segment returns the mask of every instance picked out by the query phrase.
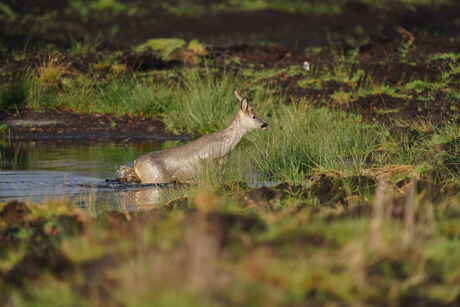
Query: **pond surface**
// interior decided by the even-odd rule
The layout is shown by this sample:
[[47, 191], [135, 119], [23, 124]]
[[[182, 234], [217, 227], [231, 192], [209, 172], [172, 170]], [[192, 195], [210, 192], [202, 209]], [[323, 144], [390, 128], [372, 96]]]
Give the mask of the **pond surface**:
[[[33, 202], [38, 202], [50, 200], [67, 200], [82, 208], [90, 210], [95, 214], [101, 211], [108, 210], [138, 211], [151, 208], [167, 199], [176, 198], [180, 188], [174, 189], [174, 185], [145, 185], [123, 184], [112, 181], [117, 177], [116, 171], [121, 164], [130, 163], [142, 154], [178, 145], [181, 141], [175, 140], [161, 142], [149, 141], [142, 143], [95, 143], [87, 144], [64, 142], [66, 143], [49, 143], [21, 142], [13, 144], [0, 144], [0, 202], [12, 200], [23, 200]], [[277, 185], [277, 182], [267, 182], [261, 181], [258, 174], [251, 170], [244, 176], [247, 184], [252, 187]]]
[[159, 202], [160, 188], [149, 188], [150, 192], [145, 192], [145, 187], [140, 186], [134, 187], [115, 185], [105, 180], [116, 178], [116, 171], [119, 165], [130, 162], [142, 154], [152, 151], [161, 149], [166, 144], [151, 142], [123, 144], [81, 144], [65, 143], [59, 144], [35, 143], [27, 143], [5, 144], [0, 145], [0, 202], [16, 199], [36, 202], [55, 199], [69, 199], [81, 207], [89, 207], [97, 199], [99, 204], [101, 200], [111, 206], [124, 206], [129, 209], [138, 198], [147, 203]]

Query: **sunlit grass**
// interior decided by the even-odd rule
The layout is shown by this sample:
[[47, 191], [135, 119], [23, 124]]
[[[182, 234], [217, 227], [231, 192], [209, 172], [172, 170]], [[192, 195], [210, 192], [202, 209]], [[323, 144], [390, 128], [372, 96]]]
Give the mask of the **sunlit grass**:
[[209, 133], [223, 127], [228, 124], [237, 108], [237, 102], [233, 94], [234, 90], [241, 88], [241, 81], [231, 76], [218, 77], [210, 73], [193, 70], [185, 70], [177, 73], [178, 82], [171, 84], [162, 84], [156, 81], [154, 77], [150, 78], [146, 77], [140, 79], [134, 76], [129, 76], [104, 82], [92, 82], [83, 76], [78, 77], [68, 85], [59, 90], [45, 88], [32, 76], [25, 77], [30, 85], [25, 98], [29, 107], [36, 109], [44, 107], [57, 108], [63, 108], [83, 113], [105, 113], [117, 115], [131, 114], [150, 117], [155, 116], [160, 116], [172, 131], [179, 132]]
[[[161, 118], [169, 130], [178, 133], [190, 133], [197, 135], [214, 132], [224, 128], [230, 123], [239, 106], [233, 94], [234, 89], [242, 89], [244, 95], [248, 94], [258, 115], [268, 121], [271, 128], [267, 131], [255, 131], [244, 137], [225, 170], [224, 180], [242, 181], [253, 172], [262, 180], [300, 182], [315, 170], [332, 170], [346, 174], [359, 174], [361, 170], [387, 164], [406, 164], [427, 169], [438, 168], [437, 159], [425, 161], [430, 152], [435, 155], [433, 149], [424, 144], [423, 135], [433, 133], [434, 129], [429, 122], [422, 124], [410, 123], [411, 128], [421, 133], [420, 137], [408, 139], [404, 134], [391, 136], [387, 128], [380, 124], [367, 123], [357, 116], [327, 109], [310, 108], [308, 101], [295, 102], [288, 105], [283, 104], [289, 97], [272, 97], [264, 87], [256, 87], [249, 91], [245, 91], [244, 77], [232, 75], [228, 73], [218, 74], [205, 66], [201, 68], [188, 68], [177, 71], [140, 76], [135, 74], [127, 74], [123, 77], [105, 80], [92, 84], [88, 78], [81, 76], [72, 81], [74, 86], [64, 86], [60, 89], [44, 88], [32, 75], [25, 79], [28, 85], [25, 98], [31, 108], [53, 107], [69, 109], [77, 112], [106, 113], [117, 115], [127, 114]], [[335, 93], [331, 95], [331, 99], [344, 99], [347, 104], [354, 96], [381, 95], [385, 94], [403, 99], [407, 98], [397, 88], [385, 84], [377, 85], [370, 84], [349, 95]], [[428, 86], [432, 89], [432, 83], [416, 80], [401, 86], [408, 91]], [[448, 163], [456, 163], [455, 159], [445, 158]], [[171, 81], [164, 83], [164, 77]]]
[[301, 104], [294, 106], [281, 106], [277, 108], [274, 116], [270, 119], [271, 129], [269, 133], [263, 132], [252, 135], [251, 140], [253, 144], [247, 146], [247, 151], [243, 154], [249, 159], [247, 165], [251, 165], [266, 178], [299, 182], [314, 169], [333, 170], [349, 174], [358, 173], [360, 169], [370, 166], [369, 162], [375, 149], [384, 142], [388, 132], [382, 127], [361, 122], [358, 118], [354, 118], [342, 113], [330, 111], [326, 109], [315, 109]]

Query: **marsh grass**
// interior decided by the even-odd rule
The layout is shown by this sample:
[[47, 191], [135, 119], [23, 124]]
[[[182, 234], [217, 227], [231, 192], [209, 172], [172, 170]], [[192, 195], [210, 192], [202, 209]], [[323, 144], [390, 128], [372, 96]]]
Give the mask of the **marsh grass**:
[[56, 92], [44, 89], [32, 81], [35, 85], [29, 95], [31, 107], [37, 109], [42, 107], [57, 108], [64, 108], [83, 113], [105, 113], [117, 115], [129, 114], [150, 116], [162, 113], [167, 103], [161, 93], [155, 92], [155, 87], [150, 87], [147, 82], [137, 81], [132, 78], [123, 78], [107, 82], [106, 84], [93, 84], [90, 80], [86, 80], [82, 77], [73, 81], [75, 83], [70, 87], [64, 88]]
[[[258, 115], [268, 121], [271, 128], [267, 131], [255, 131], [246, 136], [232, 155], [227, 167], [220, 171], [221, 177], [215, 175], [211, 176], [213, 182], [232, 181], [247, 181], [248, 174], [255, 174], [260, 181], [286, 181], [300, 183], [314, 171], [332, 171], [344, 174], [359, 174], [361, 170], [387, 164], [413, 165], [426, 170], [444, 169], [446, 174], [455, 174], [458, 162], [455, 157], [457, 152], [454, 134], [459, 135], [453, 122], [449, 139], [441, 142], [439, 148], [449, 148], [450, 152], [443, 150], [444, 154], [436, 154], [435, 144], [428, 144], [423, 135], [436, 134], [438, 138], [448, 132], [434, 132], [437, 128], [429, 124], [402, 123], [420, 132], [420, 136], [414, 137], [404, 134], [394, 137], [383, 125], [366, 123], [357, 116], [328, 109], [316, 109], [308, 106], [311, 102], [290, 100], [291, 104], [285, 105], [290, 96], [273, 96], [263, 87], [255, 86], [248, 90], [244, 70], [241, 75], [223, 71], [217, 72], [205, 64], [199, 67], [162, 72], [153, 72], [145, 74], [128, 73], [99, 80], [91, 75], [76, 75], [63, 81], [60, 74], [50, 73], [53, 86], [42, 80], [42, 75], [36, 73], [26, 73], [14, 89], [5, 89], [3, 96], [12, 98], [1, 100], [11, 106], [25, 104], [34, 109], [40, 109], [44, 107], [61, 108], [78, 112], [140, 115], [144, 117], [160, 117], [170, 131], [178, 133], [190, 133], [195, 136], [217, 131], [226, 127], [232, 120], [239, 106], [233, 94], [234, 89], [239, 89], [248, 96]], [[378, 95], [385, 94], [405, 99], [404, 95], [394, 87], [383, 84], [374, 84], [370, 79], [360, 85], [354, 94], [337, 92], [330, 97], [346, 102], [355, 96]], [[419, 80], [414, 80], [398, 88], [411, 91], [428, 88], [436, 90], [443, 88], [437, 83], [429, 83]], [[339, 70], [355, 84], [362, 76], [362, 71], [352, 73], [349, 63], [344, 62]], [[44, 64], [40, 71], [51, 69], [58, 64], [52, 59]]]
[[183, 87], [175, 90], [175, 97], [169, 113], [164, 118], [165, 122], [172, 130], [177, 132], [192, 131], [202, 134], [213, 132], [223, 128], [230, 123], [236, 113], [238, 106], [237, 101], [233, 94], [234, 90], [241, 88], [241, 81], [233, 77], [226, 75], [220, 78], [209, 74], [202, 75], [197, 71], [189, 71], [184, 74], [183, 79]]
[[287, 180], [291, 182], [299, 182], [314, 169], [333, 170], [345, 173], [358, 173], [360, 169], [368, 167], [374, 150], [385, 141], [388, 132], [382, 127], [361, 122], [355, 117], [325, 109], [314, 109], [303, 104], [292, 106], [279, 106], [271, 119], [271, 133], [263, 133], [253, 134], [250, 138], [254, 146], [248, 146], [244, 155], [248, 156], [251, 164], [268, 179], [281, 180]]
[[388, 138], [388, 142], [382, 145], [381, 152], [385, 157], [381, 160], [381, 164], [387, 164], [392, 163], [402, 165], [411, 165], [416, 168], [418, 175], [427, 176], [433, 180], [444, 185], [458, 180], [458, 167], [459, 163], [458, 158], [460, 150], [459, 143], [460, 131], [457, 125], [451, 122], [447, 122], [441, 126], [434, 126], [429, 123], [421, 122], [410, 125], [412, 129], [419, 134], [411, 137], [405, 133], [394, 135]]
[[21, 97], [26, 101], [28, 106], [34, 109], [39, 109], [43, 107], [58, 108], [64, 108], [83, 113], [107, 113], [117, 115], [129, 114], [147, 116], [161, 116], [169, 129], [175, 132], [191, 132], [201, 134], [212, 132], [222, 128], [229, 123], [236, 112], [238, 105], [233, 93], [234, 89], [242, 89], [242, 82], [235, 77], [226, 74], [219, 76], [207, 70], [185, 69], [180, 72], [172, 73], [177, 81], [166, 85], [156, 81], [156, 77], [130, 75], [103, 82], [96, 82], [84, 76], [77, 76], [73, 79], [68, 81], [69, 86], [63, 86], [59, 89], [44, 87], [42, 82], [33, 75], [27, 75], [24, 79], [28, 87], [21, 91], [7, 92], [6, 94], [20, 97], [11, 102], [3, 100], [10, 105], [18, 104]]

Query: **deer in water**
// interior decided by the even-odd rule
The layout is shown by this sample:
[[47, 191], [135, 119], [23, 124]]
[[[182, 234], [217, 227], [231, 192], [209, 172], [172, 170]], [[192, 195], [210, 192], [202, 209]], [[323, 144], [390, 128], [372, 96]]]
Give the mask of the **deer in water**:
[[151, 152], [141, 156], [133, 162], [135, 167], [121, 166], [118, 173], [122, 179], [144, 183], [155, 184], [175, 182], [183, 183], [191, 181], [199, 172], [200, 168], [205, 161], [223, 161], [240, 141], [243, 136], [248, 132], [255, 129], [265, 129], [269, 126], [265, 121], [257, 117], [249, 103], [247, 98], [240, 95], [238, 91], [233, 92], [241, 105], [234, 119], [228, 127], [220, 131], [205, 135], [189, 143], [176, 147], [155, 152]]

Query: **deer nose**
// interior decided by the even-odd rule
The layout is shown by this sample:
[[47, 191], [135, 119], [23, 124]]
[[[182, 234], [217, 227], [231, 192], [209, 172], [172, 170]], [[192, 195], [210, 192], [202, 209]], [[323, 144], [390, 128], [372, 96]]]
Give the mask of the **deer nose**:
[[265, 121], [261, 126], [262, 129], [267, 129], [268, 127], [268, 125]]

